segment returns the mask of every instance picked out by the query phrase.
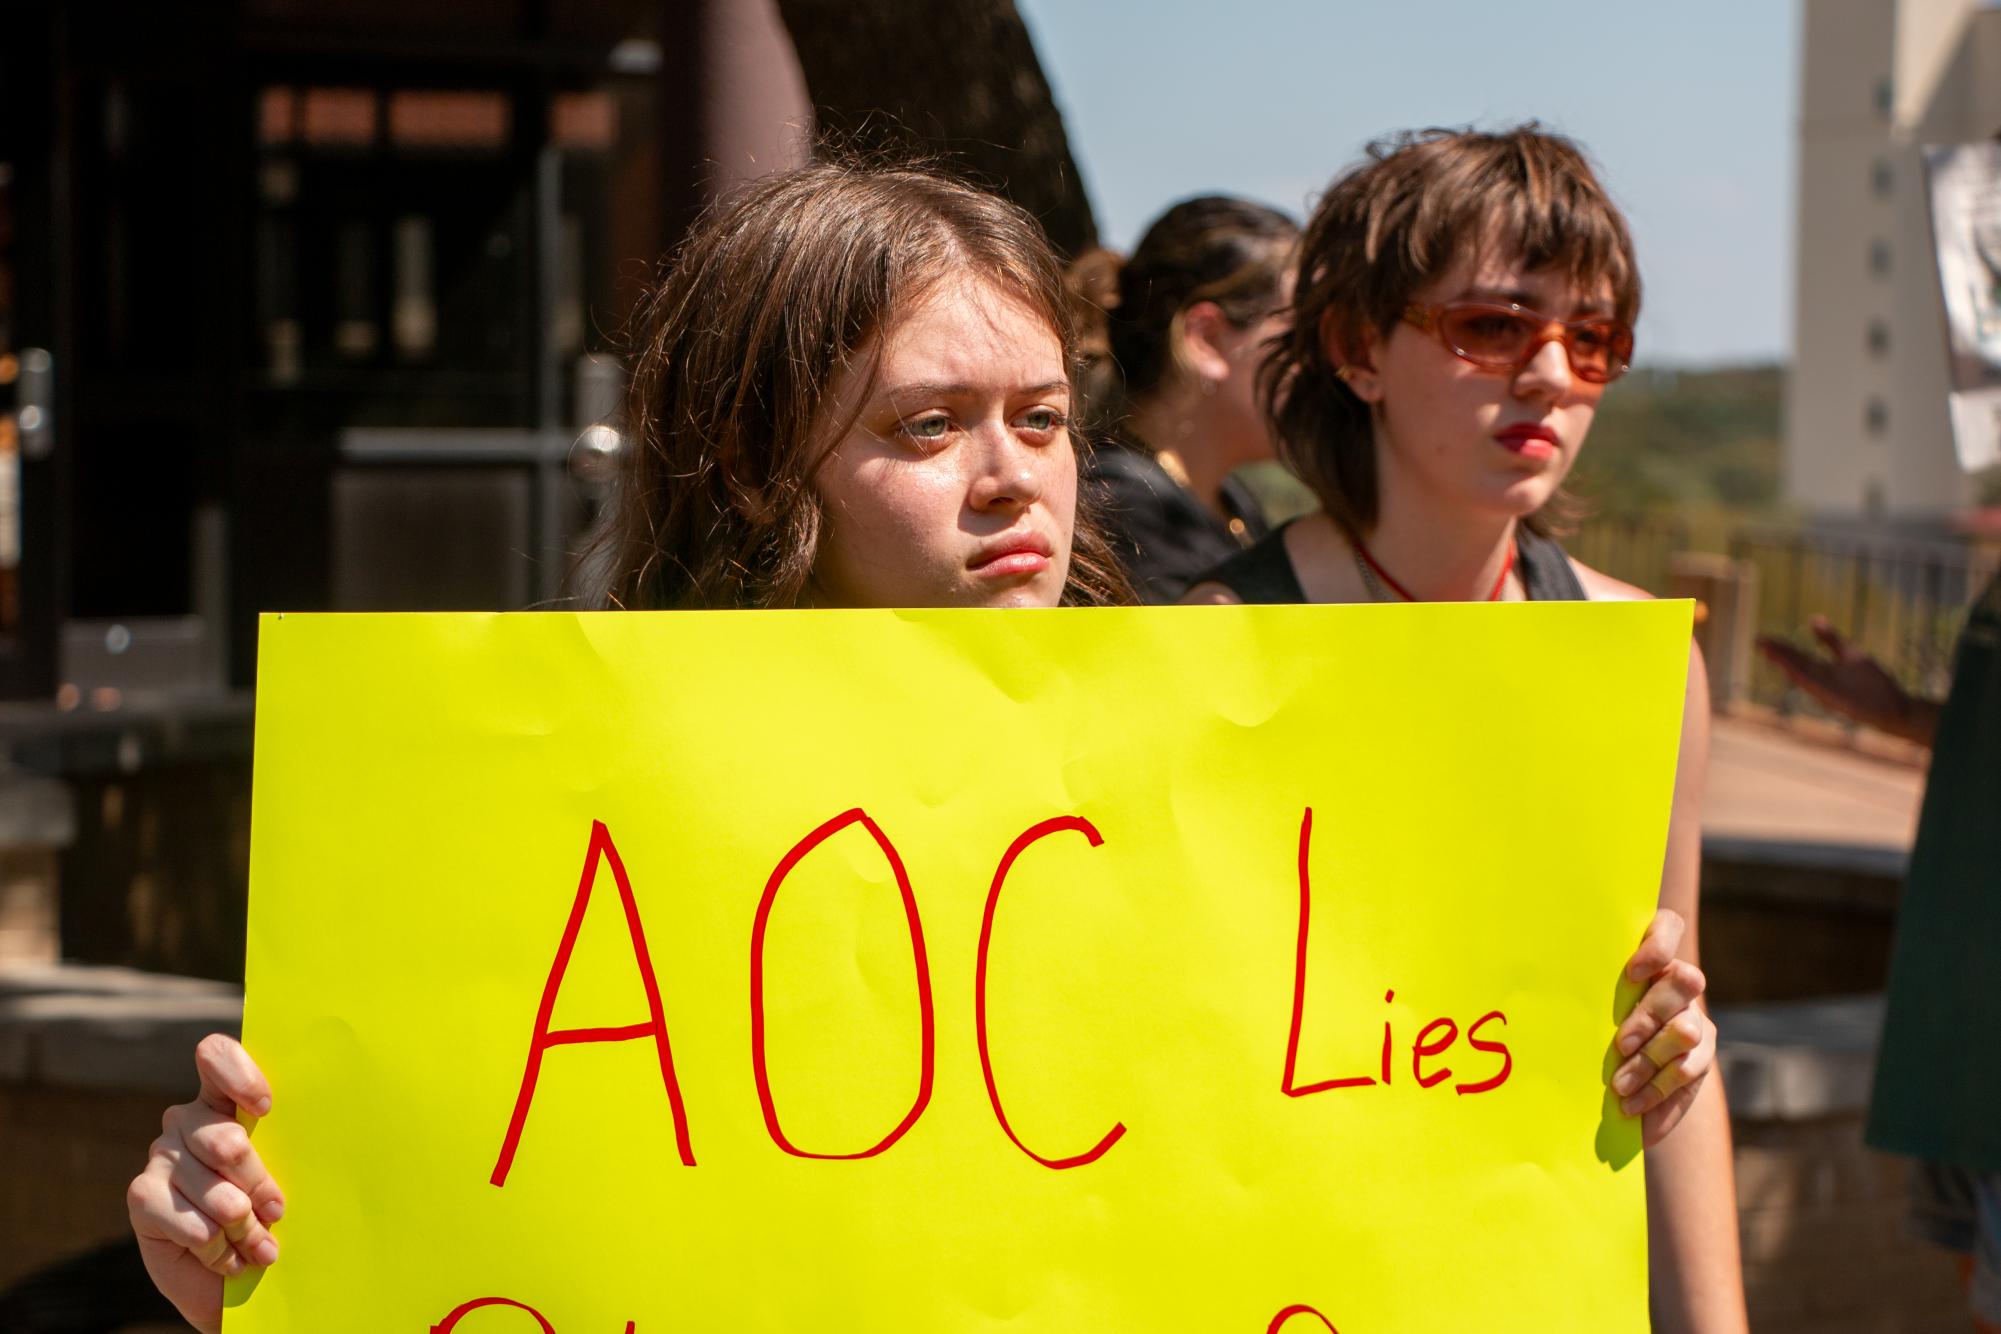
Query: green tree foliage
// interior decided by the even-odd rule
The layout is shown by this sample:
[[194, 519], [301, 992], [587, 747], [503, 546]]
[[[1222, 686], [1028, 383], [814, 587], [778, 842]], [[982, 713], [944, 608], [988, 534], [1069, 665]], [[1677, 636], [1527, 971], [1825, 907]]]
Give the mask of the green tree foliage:
[[1672, 510], [1754, 514], [1772, 511], [1779, 503], [1781, 480], [1780, 442], [1784, 371], [1775, 365], [1696, 371], [1636, 370], [1608, 390], [1572, 479], [1572, 489], [1600, 514], [1634, 514]]

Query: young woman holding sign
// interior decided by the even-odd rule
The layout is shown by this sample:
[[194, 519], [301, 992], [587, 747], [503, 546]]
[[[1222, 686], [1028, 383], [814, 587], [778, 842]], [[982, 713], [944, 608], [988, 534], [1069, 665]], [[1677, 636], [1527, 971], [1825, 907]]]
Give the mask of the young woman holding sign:
[[[1077, 447], [1068, 429], [1073, 344], [1059, 266], [1032, 218], [1008, 202], [920, 171], [869, 171], [822, 165], [768, 178], [698, 223], [652, 303], [634, 374], [628, 466], [602, 551], [609, 605], [647, 609], [824, 606], [1044, 606], [1125, 602], [1131, 597], [1088, 517], [1079, 520]], [[216, 1035], [197, 1049], [200, 1097], [168, 1111], [146, 1168], [128, 1190], [130, 1217], [154, 1281], [198, 1328], [219, 1327], [222, 1276], [275, 1261], [284, 1200], [236, 1117], [270, 1113], [273, 1092], [241, 1045]], [[1692, 1005], [1701, 979], [1671, 964], [1678, 924], [1651, 929], [1630, 967], [1654, 983], [1624, 1031], [1650, 1039], [1665, 1021], [1707, 1023]], [[1671, 1083], [1700, 1080], [1713, 1042], [1705, 1039], [1695, 1058], [1674, 1066]]]
[[[1628, 368], [1641, 287], [1627, 226], [1575, 144], [1529, 125], [1503, 134], [1428, 131], [1385, 141], [1323, 197], [1301, 242], [1292, 327], [1264, 366], [1266, 398], [1286, 463], [1315, 490], [1324, 510], [1292, 523], [1214, 571], [1187, 600], [1212, 603], [1636, 599], [1647, 595], [1569, 559], [1550, 536], [1563, 504], [1561, 488], [1606, 386]], [[1686, 987], [1658, 983], [1615, 1041], [1624, 1062], [1612, 1081], [1627, 1113], [1645, 1116], [1650, 1142], [1685, 1118], [1690, 1127], [1647, 1161], [1657, 1329], [1744, 1329], [1727, 1115], [1719, 1082], [1684, 1079], [1688, 1066], [1709, 1067], [1711, 1030], [1688, 1000], [1698, 989], [1696, 936], [1701, 790], [1706, 767], [1709, 699], [1701, 655], [1691, 652], [1680, 757], [1656, 938], [1678, 957], [1657, 977], [1686, 979]], [[1538, 797], [1560, 804], [1560, 794], [1521, 794], [1525, 818], [1538, 818]]]

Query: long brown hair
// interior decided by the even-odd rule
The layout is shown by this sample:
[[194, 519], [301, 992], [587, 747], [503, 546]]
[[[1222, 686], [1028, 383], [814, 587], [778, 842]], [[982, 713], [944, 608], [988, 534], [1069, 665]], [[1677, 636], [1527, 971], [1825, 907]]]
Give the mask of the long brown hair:
[[[853, 366], [872, 374], [877, 334], [950, 273], [971, 270], [1047, 318], [1074, 366], [1075, 340], [1065, 302], [1061, 266], [1033, 218], [1008, 201], [927, 170], [820, 163], [762, 178], [706, 212], [674, 255], [644, 309], [625, 419], [626, 457], [590, 562], [602, 570], [600, 602], [626, 608], [765, 608], [797, 605], [812, 570], [824, 519], [811, 480], [830, 443], [845, 433], [819, 420], [837, 376]], [[1133, 597], [1081, 497], [1065, 604], [1129, 603]]]
[[[1369, 330], [1388, 337], [1416, 293], [1477, 247], [1490, 246], [1515, 254], [1531, 269], [1558, 267], [1580, 288], [1610, 283], [1616, 315], [1630, 324], [1637, 317], [1642, 289], [1628, 228], [1576, 143], [1529, 123], [1500, 133], [1431, 129], [1399, 135], [1371, 144], [1366, 162], [1335, 181], [1316, 209], [1302, 238], [1291, 328], [1262, 367], [1264, 395], [1280, 441], [1280, 458], [1312, 489], [1332, 518], [1352, 532], [1367, 533], [1377, 520], [1379, 497], [1371, 411], [1343, 382], [1327, 354], [1327, 344], [1357, 349]], [[1551, 514], [1566, 502], [1558, 500], [1524, 521], [1534, 532], [1548, 532]]]

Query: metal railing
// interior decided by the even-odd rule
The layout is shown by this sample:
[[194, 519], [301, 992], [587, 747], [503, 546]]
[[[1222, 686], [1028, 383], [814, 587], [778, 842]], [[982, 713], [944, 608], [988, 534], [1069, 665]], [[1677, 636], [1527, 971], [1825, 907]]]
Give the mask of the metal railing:
[[[1948, 687], [1954, 646], [1972, 602], [2001, 567], [2001, 550], [1945, 542], [1904, 540], [1877, 535], [1814, 533], [1776, 527], [1736, 528], [1727, 539], [1728, 554], [1756, 572], [1757, 632], [1803, 642], [1810, 639], [1810, 618], [1823, 613], [1843, 634], [1875, 655], [1909, 690], [1937, 697]], [[1659, 595], [1669, 592], [1669, 571], [1673, 555], [1689, 548], [1689, 525], [1673, 517], [1604, 516], [1588, 520], [1564, 541], [1568, 550], [1590, 566]], [[1757, 657], [1750, 675], [1750, 697], [1761, 704], [1788, 710], [1812, 707], [1772, 666]]]
[[[1937, 697], [1949, 686], [1953, 649], [1971, 604], [2001, 565], [2001, 552], [1947, 543], [1753, 529], [1736, 532], [1729, 543], [1731, 557], [1748, 563], [1758, 572], [1758, 632], [1796, 639], [1807, 637], [1810, 617], [1822, 613], [1848, 638], [1870, 651], [1911, 691]], [[1781, 673], [1760, 660], [1752, 675], [1752, 698], [1781, 708], [1797, 703]]]
[[1595, 516], [1582, 523], [1576, 531], [1564, 538], [1565, 549], [1586, 565], [1661, 597], [1668, 592], [1669, 566], [1673, 555], [1689, 548], [1688, 524], [1672, 516]]

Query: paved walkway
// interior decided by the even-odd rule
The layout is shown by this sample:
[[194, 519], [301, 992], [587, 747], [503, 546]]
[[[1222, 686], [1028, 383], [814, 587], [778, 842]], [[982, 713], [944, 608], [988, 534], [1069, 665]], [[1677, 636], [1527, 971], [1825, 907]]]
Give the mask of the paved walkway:
[[1845, 745], [1832, 733], [1820, 735], [1760, 717], [1717, 717], [1714, 726], [1704, 826], [1705, 838], [1850, 846], [1907, 851], [1913, 839], [1924, 781], [1923, 754], [1887, 743], [1866, 749]]

